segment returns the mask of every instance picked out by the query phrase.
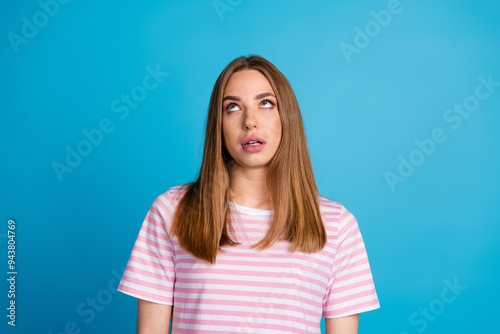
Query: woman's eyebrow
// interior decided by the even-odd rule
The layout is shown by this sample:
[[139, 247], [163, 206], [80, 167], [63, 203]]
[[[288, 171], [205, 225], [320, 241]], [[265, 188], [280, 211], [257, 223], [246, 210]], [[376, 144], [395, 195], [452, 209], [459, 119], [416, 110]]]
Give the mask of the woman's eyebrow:
[[270, 96], [276, 98], [275, 95], [269, 92], [263, 92], [265, 93], [261, 93], [255, 96], [256, 101], [258, 99], [262, 99], [262, 98]]
[[234, 96], [225, 96], [222, 101], [223, 102], [227, 100], [241, 101], [242, 100], [238, 97]]
[[[275, 95], [269, 92], [265, 92], [263, 93], [257, 94], [254, 99], [256, 100], [261, 99], [265, 97], [271, 96], [272, 97], [276, 98]], [[239, 97], [235, 96], [225, 96], [222, 101], [223, 102], [227, 100], [241, 101], [241, 99]]]

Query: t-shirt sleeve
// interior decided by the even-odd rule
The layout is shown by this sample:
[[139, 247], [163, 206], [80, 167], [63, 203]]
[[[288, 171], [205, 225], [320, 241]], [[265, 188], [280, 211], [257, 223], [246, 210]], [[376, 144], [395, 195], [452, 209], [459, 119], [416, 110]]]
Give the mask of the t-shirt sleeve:
[[328, 284], [327, 292], [323, 302], [323, 318], [337, 318], [372, 310], [380, 307], [374, 284], [366, 250], [357, 221], [353, 215], [341, 204], [338, 228], [337, 242], [331, 275]]
[[173, 295], [175, 279], [175, 264], [174, 249], [170, 237], [170, 229], [174, 211], [172, 206], [173, 200], [168, 190], [167, 192], [157, 197], [151, 206], [143, 222], [133, 248], [122, 278], [117, 289], [118, 291], [138, 298], [157, 303], [167, 305], [173, 305]]

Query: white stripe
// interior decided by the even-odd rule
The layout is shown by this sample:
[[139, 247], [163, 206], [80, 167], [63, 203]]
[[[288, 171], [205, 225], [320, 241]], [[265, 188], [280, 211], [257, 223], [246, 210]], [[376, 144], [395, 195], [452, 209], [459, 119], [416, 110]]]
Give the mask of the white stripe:
[[327, 311], [331, 311], [338, 310], [343, 308], [365, 303], [376, 299], [376, 294], [371, 294], [373, 295], [358, 298], [345, 302], [341, 303], [331, 304], [327, 309]]
[[132, 288], [136, 290], [149, 293], [153, 295], [164, 297], [170, 297], [172, 296], [172, 292], [166, 292], [161, 290], [155, 289], [140, 285], [138, 285], [134, 283], [123, 280], [122, 279], [121, 284], [124, 286]]
[[351, 295], [362, 292], [369, 291], [373, 289], [373, 286], [370, 282], [369, 284], [351, 289], [349, 290], [338, 293], [334, 293], [330, 294], [330, 298], [328, 299], [332, 299], [334, 301], [337, 299]]
[[[127, 266], [153, 273], [161, 275], [170, 276], [174, 274], [173, 272], [165, 271], [159, 268], [151, 267], [153, 266], [148, 266], [130, 259]], [[169, 268], [174, 269], [173, 266], [169, 265], [164, 265], [164, 267], [168, 267]]]

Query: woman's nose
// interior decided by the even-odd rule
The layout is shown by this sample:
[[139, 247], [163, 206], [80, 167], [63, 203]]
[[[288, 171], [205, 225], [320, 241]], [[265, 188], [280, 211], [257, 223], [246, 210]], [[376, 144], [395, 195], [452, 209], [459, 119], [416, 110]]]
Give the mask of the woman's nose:
[[256, 118], [256, 112], [250, 108], [248, 108], [244, 113], [243, 125], [245, 129], [256, 128], [258, 122]]

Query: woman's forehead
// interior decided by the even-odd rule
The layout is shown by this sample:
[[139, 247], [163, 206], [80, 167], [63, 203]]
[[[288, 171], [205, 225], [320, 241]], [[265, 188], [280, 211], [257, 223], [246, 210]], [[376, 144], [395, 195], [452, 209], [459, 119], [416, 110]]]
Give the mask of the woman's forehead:
[[258, 92], [259, 93], [266, 92], [274, 92], [270, 83], [266, 77], [260, 71], [252, 69], [244, 70], [238, 71], [232, 74], [229, 79], [224, 90], [224, 96], [229, 95], [251, 96]]

